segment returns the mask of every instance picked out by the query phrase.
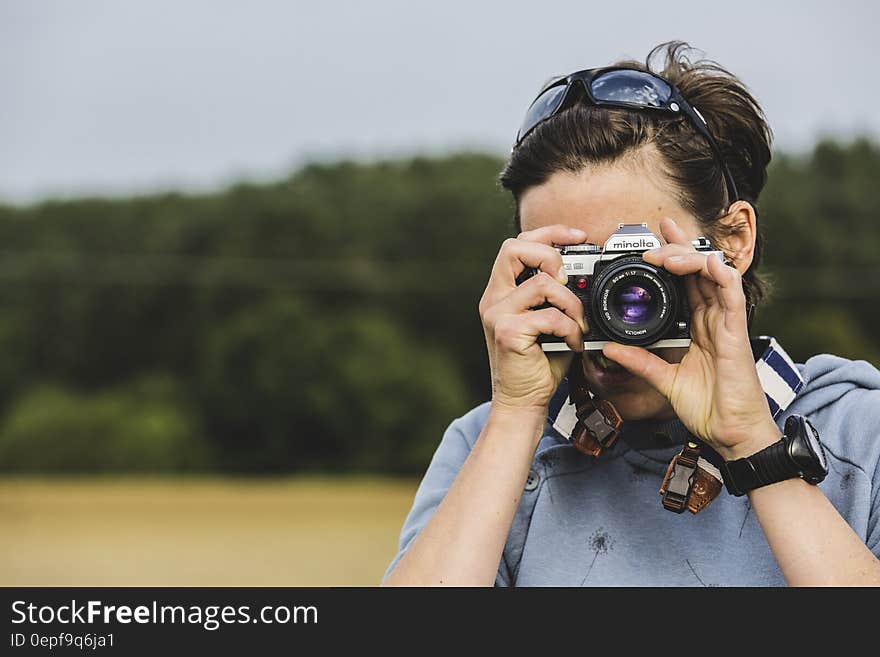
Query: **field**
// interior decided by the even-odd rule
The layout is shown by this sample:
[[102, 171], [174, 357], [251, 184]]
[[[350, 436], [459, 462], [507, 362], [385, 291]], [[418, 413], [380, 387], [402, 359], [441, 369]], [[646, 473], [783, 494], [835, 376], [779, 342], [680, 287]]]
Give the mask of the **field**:
[[244, 479], [0, 479], [0, 585], [90, 585], [303, 586], [376, 585], [395, 553], [400, 527], [411, 504], [417, 480], [348, 478]]

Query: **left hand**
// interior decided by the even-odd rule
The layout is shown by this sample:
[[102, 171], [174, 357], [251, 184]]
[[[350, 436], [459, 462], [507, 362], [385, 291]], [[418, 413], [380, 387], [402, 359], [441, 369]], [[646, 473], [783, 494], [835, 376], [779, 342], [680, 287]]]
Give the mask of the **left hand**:
[[748, 456], [777, 441], [782, 435], [774, 421], [758, 378], [748, 335], [747, 316], [741, 276], [735, 268], [726, 265], [716, 256], [697, 252], [681, 228], [672, 219], [664, 219], [659, 226], [667, 244], [644, 254], [644, 260], [677, 275], [686, 275], [685, 284], [691, 311], [691, 343], [681, 363], [670, 363], [643, 348], [612, 343], [605, 345], [604, 354], [647, 382], [668, 399], [677, 415], [693, 434], [714, 448], [726, 461]]

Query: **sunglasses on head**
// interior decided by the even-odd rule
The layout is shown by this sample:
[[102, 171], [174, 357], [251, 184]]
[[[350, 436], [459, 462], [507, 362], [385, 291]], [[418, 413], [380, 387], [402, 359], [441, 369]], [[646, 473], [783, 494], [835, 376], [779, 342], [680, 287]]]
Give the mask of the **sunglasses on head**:
[[518, 132], [514, 150], [537, 125], [577, 102], [579, 95], [595, 106], [652, 111], [673, 116], [684, 115], [708, 143], [721, 168], [728, 192], [728, 204], [740, 199], [730, 170], [725, 163], [718, 145], [709, 130], [706, 122], [698, 110], [690, 105], [675, 86], [655, 74], [634, 69], [615, 67], [605, 67], [579, 71], [551, 81], [544, 87], [530, 106]]

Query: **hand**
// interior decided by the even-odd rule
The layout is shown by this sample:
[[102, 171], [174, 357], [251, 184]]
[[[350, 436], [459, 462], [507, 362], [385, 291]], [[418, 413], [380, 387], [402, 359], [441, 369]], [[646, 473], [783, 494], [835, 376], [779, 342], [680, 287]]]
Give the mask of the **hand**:
[[693, 434], [713, 447], [727, 460], [748, 456], [779, 440], [781, 433], [773, 420], [758, 377], [748, 337], [747, 316], [741, 276], [735, 268], [725, 265], [715, 256], [697, 252], [685, 234], [672, 219], [664, 219], [659, 226], [667, 244], [644, 254], [642, 259], [678, 275], [686, 275], [685, 285], [691, 310], [691, 345], [680, 363], [669, 363], [645, 349], [613, 343], [604, 346], [604, 354], [647, 382], [668, 399], [677, 415]]
[[[561, 256], [552, 244], [565, 245], [582, 243], [586, 238], [585, 232], [560, 225], [553, 225], [525, 232], [502, 243], [486, 288], [479, 303], [479, 311], [485, 334], [491, 370], [493, 406], [497, 408], [526, 410], [545, 414], [550, 400], [565, 374], [572, 357], [571, 351], [547, 356], [537, 341], [539, 334], [548, 334], [563, 338], [573, 352], [583, 352], [583, 335], [586, 331], [583, 308], [579, 298], [564, 285], [566, 279]], [[539, 269], [539, 273], [517, 286], [516, 279], [526, 268]], [[548, 301], [554, 307], [532, 310]]]

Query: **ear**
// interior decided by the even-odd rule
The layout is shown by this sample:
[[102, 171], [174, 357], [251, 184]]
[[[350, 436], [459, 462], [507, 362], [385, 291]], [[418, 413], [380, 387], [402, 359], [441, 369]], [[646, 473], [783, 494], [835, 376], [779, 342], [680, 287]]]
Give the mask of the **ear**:
[[749, 202], [740, 200], [731, 205], [727, 214], [719, 220], [717, 235], [718, 246], [724, 251], [725, 255], [742, 275], [752, 263], [757, 235], [757, 219], [755, 209]]

